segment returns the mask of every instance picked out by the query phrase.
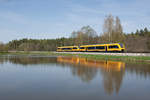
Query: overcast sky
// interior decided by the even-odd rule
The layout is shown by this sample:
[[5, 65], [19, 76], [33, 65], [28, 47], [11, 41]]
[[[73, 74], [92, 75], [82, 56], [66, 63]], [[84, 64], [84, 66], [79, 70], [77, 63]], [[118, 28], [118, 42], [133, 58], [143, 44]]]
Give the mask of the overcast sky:
[[105, 16], [111, 13], [114, 16], [118, 16], [120, 19], [123, 26], [124, 32], [134, 32], [137, 30], [135, 29], [140, 29], [146, 27], [150, 30], [150, 0], [0, 0], [0, 41], [4, 42], [5, 43], [11, 40], [15, 39], [28, 38], [41, 39], [48, 38], [52, 38], [69, 37], [71, 32], [79, 29], [83, 26], [90, 25], [99, 35], [102, 31], [102, 27]]

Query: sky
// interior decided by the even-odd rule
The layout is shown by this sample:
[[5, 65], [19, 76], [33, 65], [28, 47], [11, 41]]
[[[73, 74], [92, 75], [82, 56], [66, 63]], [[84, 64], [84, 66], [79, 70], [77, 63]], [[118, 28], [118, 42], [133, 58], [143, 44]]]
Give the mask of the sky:
[[48, 39], [64, 37], [69, 37], [72, 32], [75, 31], [79, 30], [81, 27], [89, 25], [96, 31], [99, 36], [102, 33], [104, 20], [105, 19], [107, 15], [112, 14], [114, 17], [117, 16], [120, 18], [122, 26], [123, 26], [123, 31], [127, 33], [134, 32], [138, 29], [142, 29], [146, 26], [149, 30], [150, 28], [150, 0], [0, 0], [0, 41], [6, 43], [12, 40], [17, 39], [27, 38], [38, 39]]

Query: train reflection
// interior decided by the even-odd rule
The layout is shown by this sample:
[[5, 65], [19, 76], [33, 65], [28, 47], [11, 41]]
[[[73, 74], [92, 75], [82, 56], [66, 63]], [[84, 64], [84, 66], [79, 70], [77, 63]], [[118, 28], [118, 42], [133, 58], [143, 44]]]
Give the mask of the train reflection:
[[[90, 60], [85, 58], [71, 57], [58, 57], [57, 60], [57, 62], [65, 64], [71, 64], [69, 65], [74, 66], [73, 70], [73, 74], [76, 75], [81, 78], [84, 82], [88, 82], [94, 78], [95, 75], [96, 77], [97, 71], [100, 71], [101, 75], [103, 79], [103, 83], [105, 91], [109, 94], [112, 94], [115, 89], [116, 93], [118, 93], [122, 83], [123, 78], [125, 71], [125, 64], [124, 62], [116, 61], [97, 60]], [[98, 70], [99, 69], [101, 70]]]
[[70, 64], [74, 64], [83, 65], [87, 67], [90, 67], [103, 68], [108, 72], [113, 71], [111, 70], [116, 71], [123, 71], [125, 67], [125, 63], [123, 62], [117, 61], [113, 61], [99, 60], [89, 60], [85, 58], [71, 57], [58, 57], [57, 60], [57, 62], [61, 62]]

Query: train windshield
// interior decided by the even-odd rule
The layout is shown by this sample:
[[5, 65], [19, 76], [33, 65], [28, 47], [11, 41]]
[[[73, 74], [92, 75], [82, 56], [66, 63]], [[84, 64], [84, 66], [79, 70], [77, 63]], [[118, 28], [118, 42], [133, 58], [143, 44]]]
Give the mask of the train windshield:
[[119, 43], [121, 47], [122, 48], [123, 48], [123, 44]]

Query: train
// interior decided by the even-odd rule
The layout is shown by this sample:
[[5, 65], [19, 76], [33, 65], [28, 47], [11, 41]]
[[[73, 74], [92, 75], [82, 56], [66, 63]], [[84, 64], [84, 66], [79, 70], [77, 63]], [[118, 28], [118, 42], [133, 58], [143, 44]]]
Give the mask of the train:
[[57, 52], [124, 52], [125, 50], [125, 45], [121, 43], [111, 43], [109, 44], [100, 44], [88, 45], [74, 46], [67, 46], [57, 47]]

